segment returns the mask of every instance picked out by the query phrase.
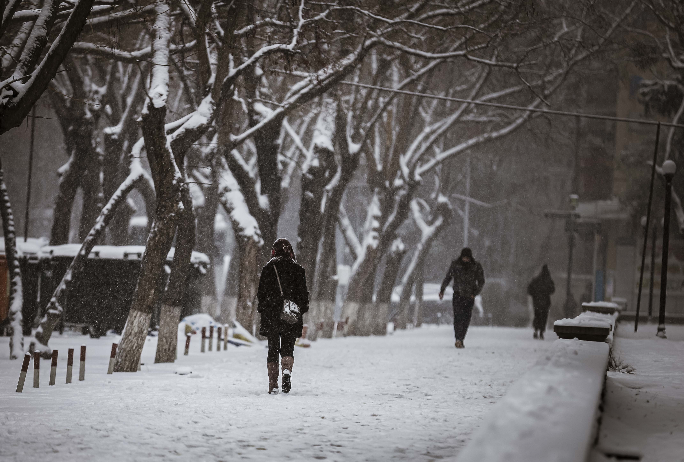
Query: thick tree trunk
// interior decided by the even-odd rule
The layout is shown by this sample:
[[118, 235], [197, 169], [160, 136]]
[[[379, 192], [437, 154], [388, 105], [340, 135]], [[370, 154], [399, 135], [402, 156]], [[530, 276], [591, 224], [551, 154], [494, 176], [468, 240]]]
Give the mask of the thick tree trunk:
[[181, 162], [174, 157], [165, 129], [166, 105], [169, 86], [170, 4], [165, 0], [158, 0], [155, 4], [156, 17], [154, 25], [155, 37], [152, 47], [154, 51], [149, 96], [145, 109], [142, 113], [142, 130], [146, 151], [156, 190], [156, 216], [147, 240], [146, 249], [143, 256], [141, 269], [127, 321], [116, 357], [114, 370], [118, 372], [136, 372], [140, 363], [140, 358], [148, 330], [150, 319], [164, 289], [160, 283], [165, 277], [165, 262], [174, 238], [176, 226], [178, 205], [182, 199], [181, 192], [184, 181], [178, 166]]
[[53, 222], [51, 230], [50, 245], [61, 245], [69, 242], [69, 235], [71, 219], [71, 213], [76, 193], [79, 187], [79, 179], [82, 173], [79, 165], [79, 157], [73, 152], [68, 162], [60, 168], [59, 173], [60, 177], [58, 187], [58, 193], [55, 200], [55, 205], [53, 211]]
[[258, 287], [259, 257], [261, 251], [261, 247], [254, 239], [243, 236], [235, 235], [238, 242], [236, 254], [239, 261], [238, 282], [238, 286], [236, 310], [236, 321], [249, 331], [253, 333], [253, 325], [258, 322], [256, 299], [256, 295]]
[[2, 219], [5, 249], [5, 256], [7, 263], [10, 280], [9, 303], [9, 311], [8, 315], [10, 330], [10, 339], [9, 343], [10, 355], [10, 359], [16, 359], [24, 355], [24, 340], [22, 328], [22, 280], [17, 251], [13, 214], [9, 197], [4, 179], [4, 172], [0, 160], [0, 216]]
[[376, 314], [372, 331], [373, 335], [386, 335], [387, 331], [388, 316], [390, 308], [391, 297], [394, 289], [400, 267], [406, 250], [402, 240], [396, 239], [390, 246], [386, 259], [386, 263], [381, 283], [376, 298]]
[[183, 185], [180, 192], [182, 199], [183, 209], [177, 211], [177, 236], [175, 250], [170, 275], [161, 309], [158, 341], [155, 359], [155, 363], [164, 362], [174, 362], [176, 358], [177, 332], [183, 300], [188, 287], [190, 262], [195, 240], [195, 219], [191, 199], [187, 186]]

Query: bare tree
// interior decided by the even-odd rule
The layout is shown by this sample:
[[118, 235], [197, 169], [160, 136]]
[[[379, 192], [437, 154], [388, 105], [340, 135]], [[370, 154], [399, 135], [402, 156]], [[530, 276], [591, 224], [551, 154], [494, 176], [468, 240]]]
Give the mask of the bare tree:
[[7, 262], [10, 281], [9, 300], [9, 311], [10, 341], [9, 345], [10, 351], [10, 359], [16, 359], [22, 356], [24, 351], [24, 340], [22, 328], [22, 281], [18, 257], [13, 214], [11, 205], [4, 179], [4, 172], [2, 168], [2, 164], [0, 159], [0, 216], [2, 219], [5, 250], [5, 257]]

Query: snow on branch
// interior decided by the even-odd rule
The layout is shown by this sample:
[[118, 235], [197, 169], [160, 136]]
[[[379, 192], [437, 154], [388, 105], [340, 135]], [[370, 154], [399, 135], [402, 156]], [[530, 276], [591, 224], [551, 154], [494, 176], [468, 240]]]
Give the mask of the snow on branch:
[[[135, 63], [148, 61], [153, 55], [153, 45], [140, 50], [132, 51], [126, 51], [117, 49], [109, 46], [86, 42], [76, 42], [72, 48], [72, 52], [76, 54], [84, 54], [92, 56], [99, 56], [126, 63]], [[184, 53], [193, 50], [196, 46], [196, 41], [192, 41], [183, 45], [174, 45], [170, 46], [170, 54]]]
[[155, 6], [156, 18], [153, 27], [155, 37], [152, 46], [153, 53], [152, 58], [151, 80], [148, 93], [152, 105], [156, 108], [164, 108], [167, 102], [169, 87], [169, 48], [171, 36], [170, 25], [170, 6], [166, 0], [157, 0]]
[[263, 240], [258, 223], [254, 217], [250, 212], [243, 193], [237, 181], [228, 167], [224, 159], [219, 162], [220, 169], [218, 190], [219, 198], [221, 204], [230, 218], [233, 228], [238, 235], [244, 236], [256, 242], [259, 246], [263, 245]]
[[362, 248], [353, 226], [350, 221], [344, 206], [341, 203], [339, 210], [338, 220], [339, 226], [352, 257], [357, 258], [362, 252]]
[[17, 81], [12, 78], [0, 84], [0, 134], [20, 125], [24, 119], [53, 78], [82, 29], [89, 14], [94, 0], [78, 0], [61, 31], [36, 69], [27, 75], [22, 75], [22, 81]]

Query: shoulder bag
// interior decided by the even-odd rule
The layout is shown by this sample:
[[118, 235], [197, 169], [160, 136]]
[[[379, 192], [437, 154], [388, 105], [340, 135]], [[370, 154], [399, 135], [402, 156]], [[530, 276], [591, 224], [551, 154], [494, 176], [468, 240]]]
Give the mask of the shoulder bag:
[[282, 287], [276, 267], [273, 265], [275, 273], [277, 278], [282, 299], [282, 309], [280, 315], [280, 319], [289, 324], [294, 324], [298, 322], [299, 318], [300, 310], [298, 306], [293, 302], [285, 297], [283, 292]]

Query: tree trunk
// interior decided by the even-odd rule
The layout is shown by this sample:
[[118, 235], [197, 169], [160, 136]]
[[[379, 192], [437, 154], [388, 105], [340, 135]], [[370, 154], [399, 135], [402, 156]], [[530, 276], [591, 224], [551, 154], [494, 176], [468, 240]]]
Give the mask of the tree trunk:
[[146, 151], [156, 190], [156, 216], [148, 237], [133, 301], [115, 360], [114, 370], [118, 372], [136, 372], [140, 363], [141, 354], [148, 331], [149, 322], [163, 290], [160, 283], [165, 277], [165, 262], [174, 238], [176, 226], [178, 205], [183, 198], [181, 192], [184, 182], [178, 164], [183, 164], [174, 155], [165, 130], [166, 106], [169, 84], [170, 7], [166, 0], [159, 0], [155, 3], [156, 19], [153, 27], [156, 32], [154, 42], [149, 97], [142, 115], [142, 130]]
[[59, 173], [60, 177], [58, 187], [58, 193], [55, 200], [55, 205], [53, 211], [53, 222], [51, 230], [50, 245], [61, 245], [69, 242], [69, 236], [72, 208], [77, 191], [79, 187], [79, 179], [82, 171], [78, 165], [79, 161], [79, 156], [73, 152], [68, 162], [60, 168]]
[[399, 270], [406, 250], [402, 241], [398, 238], [392, 243], [388, 253], [382, 281], [376, 296], [376, 315], [374, 321], [375, 324], [372, 329], [373, 335], [386, 335], [387, 331], [388, 315], [390, 308], [391, 298]]
[[177, 332], [183, 300], [188, 287], [190, 262], [195, 241], [195, 219], [188, 187], [183, 185], [180, 192], [182, 199], [183, 209], [177, 212], [177, 238], [170, 276], [161, 308], [159, 332], [155, 363], [168, 362], [174, 362], [176, 358]]
[[9, 343], [10, 355], [10, 359], [16, 359], [23, 355], [24, 351], [24, 340], [22, 328], [22, 307], [23, 303], [22, 294], [22, 281], [20, 268], [17, 253], [16, 238], [13, 215], [11, 204], [4, 179], [4, 172], [0, 160], [0, 216], [2, 219], [5, 244], [5, 253], [10, 280], [9, 303], [9, 311], [8, 315], [10, 330], [10, 339]]
[[258, 287], [258, 279], [257, 275], [259, 270], [258, 258], [262, 247], [253, 239], [235, 234], [238, 243], [235, 257], [239, 259], [238, 284], [238, 288], [236, 310], [236, 321], [251, 333], [253, 333], [253, 325], [257, 320], [256, 305], [255, 300]]

